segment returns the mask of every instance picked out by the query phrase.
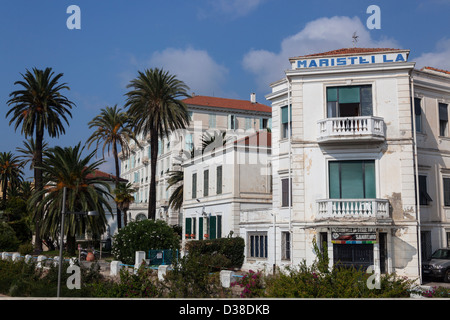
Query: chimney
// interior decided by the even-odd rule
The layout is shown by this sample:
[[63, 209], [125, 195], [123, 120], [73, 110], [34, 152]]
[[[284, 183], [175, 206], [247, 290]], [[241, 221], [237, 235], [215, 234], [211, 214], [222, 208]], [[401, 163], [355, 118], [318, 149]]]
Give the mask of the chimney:
[[251, 103], [256, 103], [256, 94], [255, 93], [251, 93], [250, 98]]

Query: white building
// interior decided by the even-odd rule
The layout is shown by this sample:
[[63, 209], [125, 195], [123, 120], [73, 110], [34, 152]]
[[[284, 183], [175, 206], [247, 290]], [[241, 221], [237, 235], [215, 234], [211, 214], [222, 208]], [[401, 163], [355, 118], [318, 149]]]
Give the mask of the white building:
[[184, 179], [184, 201], [183, 208], [184, 212], [183, 235], [184, 242], [190, 239], [202, 240], [225, 237], [231, 234], [239, 235], [243, 222], [242, 211], [250, 211], [254, 212], [270, 209], [272, 205], [271, 148], [271, 134], [264, 130], [234, 141], [230, 141], [224, 146], [219, 145], [214, 149], [197, 156], [183, 163]]
[[[168, 205], [168, 200], [175, 186], [167, 191], [169, 171], [181, 170], [181, 161], [191, 158], [191, 150], [201, 148], [202, 138], [206, 131], [212, 132], [214, 131], [227, 132], [227, 137], [238, 137], [247, 135], [259, 130], [270, 126], [271, 108], [256, 101], [256, 97], [253, 93], [248, 100], [239, 100], [195, 95], [183, 100], [187, 105], [191, 116], [191, 122], [189, 128], [172, 133], [169, 137], [160, 140], [159, 145], [156, 175], [157, 191], [157, 207], [156, 218], [164, 220], [172, 225], [182, 225], [182, 214], [171, 209]], [[129, 208], [129, 221], [136, 219], [147, 219], [148, 197], [150, 181], [150, 151], [148, 137], [138, 137], [142, 148], [131, 142], [131, 155], [126, 158], [120, 153], [121, 165], [121, 177], [132, 183], [136, 190], [134, 203]]]
[[340, 263], [366, 267], [373, 265], [386, 272], [418, 278], [420, 274], [421, 260], [436, 248], [449, 246], [450, 226], [450, 134], [448, 128], [448, 104], [450, 100], [450, 73], [427, 68], [415, 71], [415, 63], [408, 61], [409, 50], [352, 48], [292, 58], [291, 69], [285, 71], [285, 78], [271, 84], [272, 92], [265, 97], [272, 103], [272, 143], [273, 209], [255, 214], [243, 224], [240, 232], [246, 241], [246, 255], [245, 268], [271, 268], [273, 264], [297, 266], [303, 259], [309, 264], [314, 261], [313, 238], [328, 252], [330, 263]]

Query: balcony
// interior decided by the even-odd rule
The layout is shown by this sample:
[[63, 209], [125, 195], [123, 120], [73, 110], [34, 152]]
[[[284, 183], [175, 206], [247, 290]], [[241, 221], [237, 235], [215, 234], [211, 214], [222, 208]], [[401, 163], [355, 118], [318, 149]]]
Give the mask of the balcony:
[[318, 121], [319, 129], [318, 143], [342, 142], [344, 141], [353, 142], [371, 142], [369, 141], [377, 142], [385, 140], [384, 127], [384, 122], [383, 118], [370, 116], [363, 116], [359, 117], [351, 117], [329, 118]]
[[318, 200], [318, 211], [315, 220], [338, 219], [347, 219], [370, 220], [386, 220], [390, 219], [389, 208], [389, 203], [387, 199], [326, 199], [322, 200]]

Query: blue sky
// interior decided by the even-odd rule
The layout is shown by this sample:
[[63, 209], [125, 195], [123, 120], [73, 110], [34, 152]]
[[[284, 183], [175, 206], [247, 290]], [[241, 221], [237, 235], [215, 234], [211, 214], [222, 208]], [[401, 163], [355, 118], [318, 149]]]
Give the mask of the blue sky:
[[[123, 106], [128, 82], [136, 76], [138, 70], [155, 67], [163, 68], [178, 76], [197, 94], [244, 99], [249, 99], [250, 92], [256, 92], [258, 103], [268, 103], [263, 96], [270, 92], [269, 83], [280, 79], [288, 65], [288, 57], [343, 48], [352, 46], [352, 35], [356, 31], [359, 38], [358, 47], [388, 47], [410, 49], [409, 61], [417, 61], [417, 67], [430, 66], [450, 70], [450, 0], [398, 0], [394, 1], [332, 0], [193, 0], [189, 1], [123, 0], [47, 0], [33, 1], [15, 0], [0, 2], [0, 109], [3, 114], [0, 118], [0, 151], [15, 151], [16, 147], [21, 147], [24, 139], [19, 129], [16, 133], [5, 116], [9, 108], [7, 102], [11, 92], [19, 88], [13, 85], [27, 69], [52, 67], [55, 72], [64, 74], [62, 79], [72, 89], [64, 94], [77, 105], [72, 111], [72, 118], [65, 134], [58, 139], [46, 139], [50, 145], [72, 146], [80, 142], [84, 143], [91, 133], [86, 124], [106, 106]], [[81, 10], [81, 30], [69, 30], [65, 23], [71, 15], [65, 12], [70, 5], [78, 5]], [[366, 22], [370, 15], [366, 11], [369, 5], [378, 5], [381, 12], [381, 29], [367, 29]], [[110, 161], [101, 167], [108, 172], [114, 172]]]

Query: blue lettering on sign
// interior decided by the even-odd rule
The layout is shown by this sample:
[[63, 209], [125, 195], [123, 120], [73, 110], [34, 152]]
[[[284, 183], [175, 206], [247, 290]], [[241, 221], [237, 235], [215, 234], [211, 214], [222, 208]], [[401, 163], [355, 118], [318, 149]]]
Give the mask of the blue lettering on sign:
[[386, 55], [383, 55], [383, 62], [393, 62], [393, 60], [391, 60], [387, 59]]
[[297, 67], [299, 68], [303, 67], [307, 67], [307, 61], [305, 60], [301, 60], [297, 61]]
[[356, 61], [357, 57], [349, 57], [349, 58], [351, 61], [352, 66], [354, 63], [355, 65], [355, 59]]
[[337, 65], [346, 65], [346, 58], [337, 58]]
[[329, 60], [327, 59], [320, 59], [319, 62], [319, 66], [328, 66], [329, 64], [328, 65]]
[[363, 58], [365, 57], [359, 57], [359, 63], [362, 64], [366, 64], [370, 62], [368, 61], [365, 59]]
[[317, 67], [317, 62], [316, 64], [315, 60], [311, 60], [309, 67]]
[[400, 61], [405, 61], [405, 59], [404, 59], [402, 54], [398, 54], [395, 61], [397, 62]]
[[354, 56], [334, 58], [324, 58], [307, 60], [297, 60], [297, 68], [327, 67], [332, 66], [339, 66], [352, 65], [363, 64], [378, 63], [401, 62], [405, 62], [407, 58], [404, 53], [397, 54], [385, 54], [366, 56]]

